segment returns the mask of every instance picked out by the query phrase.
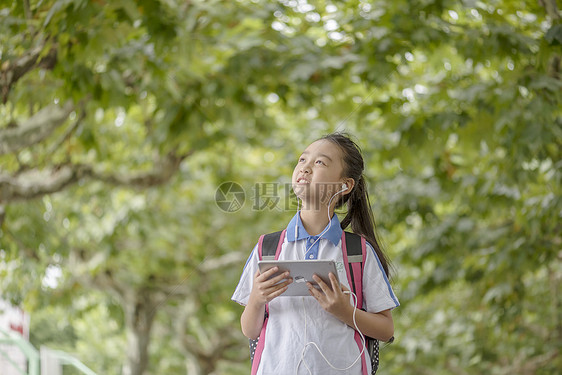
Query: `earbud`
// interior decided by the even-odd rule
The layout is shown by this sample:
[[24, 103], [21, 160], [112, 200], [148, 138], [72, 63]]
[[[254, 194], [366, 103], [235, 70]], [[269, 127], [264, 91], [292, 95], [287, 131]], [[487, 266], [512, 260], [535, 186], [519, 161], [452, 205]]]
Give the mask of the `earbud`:
[[343, 190], [347, 190], [348, 188], [347, 184], [343, 183], [345, 184], [342, 184], [342, 188]]

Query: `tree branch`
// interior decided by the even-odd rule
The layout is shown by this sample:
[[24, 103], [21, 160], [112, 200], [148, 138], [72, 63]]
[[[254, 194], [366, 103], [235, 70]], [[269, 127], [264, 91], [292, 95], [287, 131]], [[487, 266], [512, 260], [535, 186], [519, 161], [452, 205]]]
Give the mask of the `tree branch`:
[[70, 113], [74, 110], [74, 106], [71, 101], [67, 101], [62, 107], [54, 104], [49, 105], [43, 108], [31, 117], [18, 126], [6, 128], [0, 130], [0, 155], [16, 152], [23, 148], [28, 147], [40, 142], [49, 136], [52, 132], [66, 121]]
[[125, 287], [114, 278], [110, 271], [106, 270], [92, 274], [92, 270], [98, 264], [106, 259], [106, 254], [98, 253], [89, 259], [86, 259], [84, 255], [87, 252], [83, 249], [77, 248], [72, 248], [69, 254], [68, 268], [71, 272], [72, 281], [100, 290], [108, 292], [108, 291], [122, 303], [124, 303]]
[[35, 29], [32, 23], [33, 17], [33, 15], [31, 9], [29, 0], [23, 0], [24, 11], [26, 20], [27, 21], [30, 34], [32, 35], [35, 33]]
[[2, 103], [6, 104], [12, 86], [22, 77], [30, 71], [37, 67], [41, 67], [47, 69], [52, 69], [56, 63], [57, 59], [57, 48], [55, 44], [50, 48], [47, 54], [39, 60], [40, 57], [45, 47], [45, 41], [38, 46], [30, 50], [20, 57], [14, 60], [4, 62], [0, 67], [0, 93], [2, 97]]
[[556, 0], [538, 0], [539, 4], [545, 8], [547, 14], [551, 19], [553, 21], [559, 20], [561, 17], [557, 7]]
[[90, 173], [92, 178], [114, 185], [121, 186], [126, 186], [138, 188], [146, 188], [163, 184], [167, 182], [175, 174], [183, 160], [192, 154], [192, 152], [179, 156], [172, 152], [156, 163], [152, 171], [144, 172], [139, 172], [127, 174], [117, 173], [119, 174], [110, 174], [98, 173], [92, 169]]
[[113, 174], [96, 171], [93, 166], [82, 164], [66, 164], [41, 170], [33, 169], [14, 175], [0, 173], [0, 202], [9, 202], [17, 200], [26, 200], [57, 192], [85, 178], [97, 180], [114, 185], [136, 188], [146, 188], [166, 183], [175, 174], [183, 160], [191, 154], [178, 155], [171, 153], [157, 162], [151, 171], [143, 172], [119, 173]]
[[85, 111], [81, 111], [81, 113], [76, 120], [64, 133], [58, 140], [58, 141], [51, 145], [47, 151], [46, 154], [50, 157], [63, 143], [64, 142], [69, 139], [72, 134], [78, 127], [82, 121], [86, 116], [86, 112]]

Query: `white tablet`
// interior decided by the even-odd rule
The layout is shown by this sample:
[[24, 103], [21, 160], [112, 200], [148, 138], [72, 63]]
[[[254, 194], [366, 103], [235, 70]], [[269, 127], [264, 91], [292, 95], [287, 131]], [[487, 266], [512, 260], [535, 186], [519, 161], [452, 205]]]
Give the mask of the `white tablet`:
[[289, 284], [288, 289], [280, 296], [310, 296], [306, 282], [311, 282], [316, 288], [320, 288], [313, 278], [314, 274], [318, 275], [327, 285], [331, 285], [329, 277], [330, 272], [334, 274], [339, 284], [339, 280], [334, 260], [264, 260], [257, 262], [261, 273], [271, 268], [276, 266], [280, 269], [275, 275], [288, 271], [293, 279], [293, 283]]

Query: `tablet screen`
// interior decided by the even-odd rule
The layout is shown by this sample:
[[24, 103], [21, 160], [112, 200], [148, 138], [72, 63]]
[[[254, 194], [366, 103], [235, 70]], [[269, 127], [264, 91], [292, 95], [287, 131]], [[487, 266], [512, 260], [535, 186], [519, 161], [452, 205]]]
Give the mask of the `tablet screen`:
[[276, 275], [288, 271], [293, 279], [293, 283], [289, 284], [288, 289], [280, 296], [310, 296], [306, 282], [312, 283], [315, 287], [320, 288], [312, 277], [316, 273], [327, 285], [331, 285], [329, 277], [330, 272], [334, 274], [339, 284], [339, 280], [334, 260], [264, 260], [257, 262], [261, 273], [271, 268], [276, 266], [280, 268]]

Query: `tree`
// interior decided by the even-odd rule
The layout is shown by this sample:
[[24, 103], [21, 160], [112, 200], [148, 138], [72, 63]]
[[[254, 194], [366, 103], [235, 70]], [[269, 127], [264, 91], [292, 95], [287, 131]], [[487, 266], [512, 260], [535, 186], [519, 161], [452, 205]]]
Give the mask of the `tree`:
[[[264, 114], [262, 106], [266, 93], [285, 90], [287, 97], [298, 98], [292, 107], [301, 107], [311, 102], [309, 88], [296, 85], [313, 73], [304, 63], [293, 68], [288, 64], [301, 58], [301, 48], [310, 48], [319, 57], [303, 61], [310, 66], [327, 52], [314, 47], [314, 36], [292, 39], [269, 28], [264, 35], [262, 25], [271, 23], [277, 4], [254, 9], [248, 4], [230, 4], [231, 13], [212, 7], [207, 3], [117, 2], [60, 1], [16, 2], [3, 9], [1, 82], [3, 126], [0, 133], [3, 166], [0, 181], [0, 202], [5, 233], [2, 246], [10, 261], [23, 255], [36, 262], [39, 271], [29, 264], [20, 265], [19, 272], [33, 270], [25, 287], [6, 284], [6, 290], [12, 290], [14, 299], [24, 299], [33, 307], [33, 294], [24, 293], [39, 287], [48, 266], [63, 268], [66, 286], [59, 285], [57, 293], [68, 292], [68, 298], [77, 293], [76, 288], [95, 288], [111, 294], [122, 305], [128, 336], [128, 362], [124, 373], [141, 374], [147, 369], [149, 336], [158, 307], [175, 295], [168, 290], [181, 281], [182, 272], [160, 283], [160, 274], [169, 272], [161, 267], [130, 280], [131, 274], [137, 274], [159, 249], [150, 248], [139, 268], [119, 273], [136, 255], [136, 245], [145, 246], [153, 237], [140, 241], [126, 236], [126, 231], [136, 224], [135, 215], [151, 188], [170, 182], [187, 159], [210, 148], [223, 147], [232, 139], [254, 143], [268, 134], [269, 115]], [[87, 204], [92, 211], [63, 203], [69, 196], [75, 202], [95, 198]], [[40, 236], [30, 236], [29, 228], [44, 227]], [[41, 198], [47, 209], [44, 215], [36, 215]], [[225, 33], [217, 34], [216, 27], [229, 22]], [[45, 228], [41, 216], [46, 221], [56, 218], [56, 224]], [[113, 206], [107, 206], [100, 199], [107, 199]], [[178, 268], [191, 266], [185, 260]], [[284, 73], [290, 73], [285, 79], [277, 79]], [[273, 44], [261, 45], [266, 39]]]
[[[396, 310], [397, 341], [382, 353], [382, 365], [391, 373], [509, 372], [546, 373], [560, 366], [556, 356], [562, 334], [558, 286], [560, 279], [560, 145], [562, 138], [560, 61], [562, 38], [560, 12], [555, 1], [458, 2], [454, 1], [335, 2], [105, 1], [25, 1], [5, 5], [0, 11], [0, 91], [2, 96], [0, 132], [0, 274], [3, 294], [39, 315], [61, 316], [46, 305], [68, 307], [69, 330], [78, 336], [74, 350], [87, 342], [87, 323], [110, 319], [105, 331], [115, 342], [127, 335], [127, 362], [93, 343], [97, 355], [80, 351], [100, 373], [123, 367], [122, 373], [244, 373], [247, 369], [245, 341], [236, 327], [239, 310], [227, 298], [259, 233], [276, 230], [294, 213], [286, 183], [297, 152], [316, 137], [333, 130], [350, 130], [363, 146], [379, 228], [398, 269], [394, 282], [403, 306]], [[216, 187], [226, 180], [243, 185], [248, 202], [239, 212], [225, 213], [214, 204]], [[259, 183], [275, 185], [273, 208], [249, 200], [259, 198]], [[61, 273], [53, 287], [48, 286], [49, 275]], [[37, 341], [49, 342], [48, 335], [37, 335]]]

